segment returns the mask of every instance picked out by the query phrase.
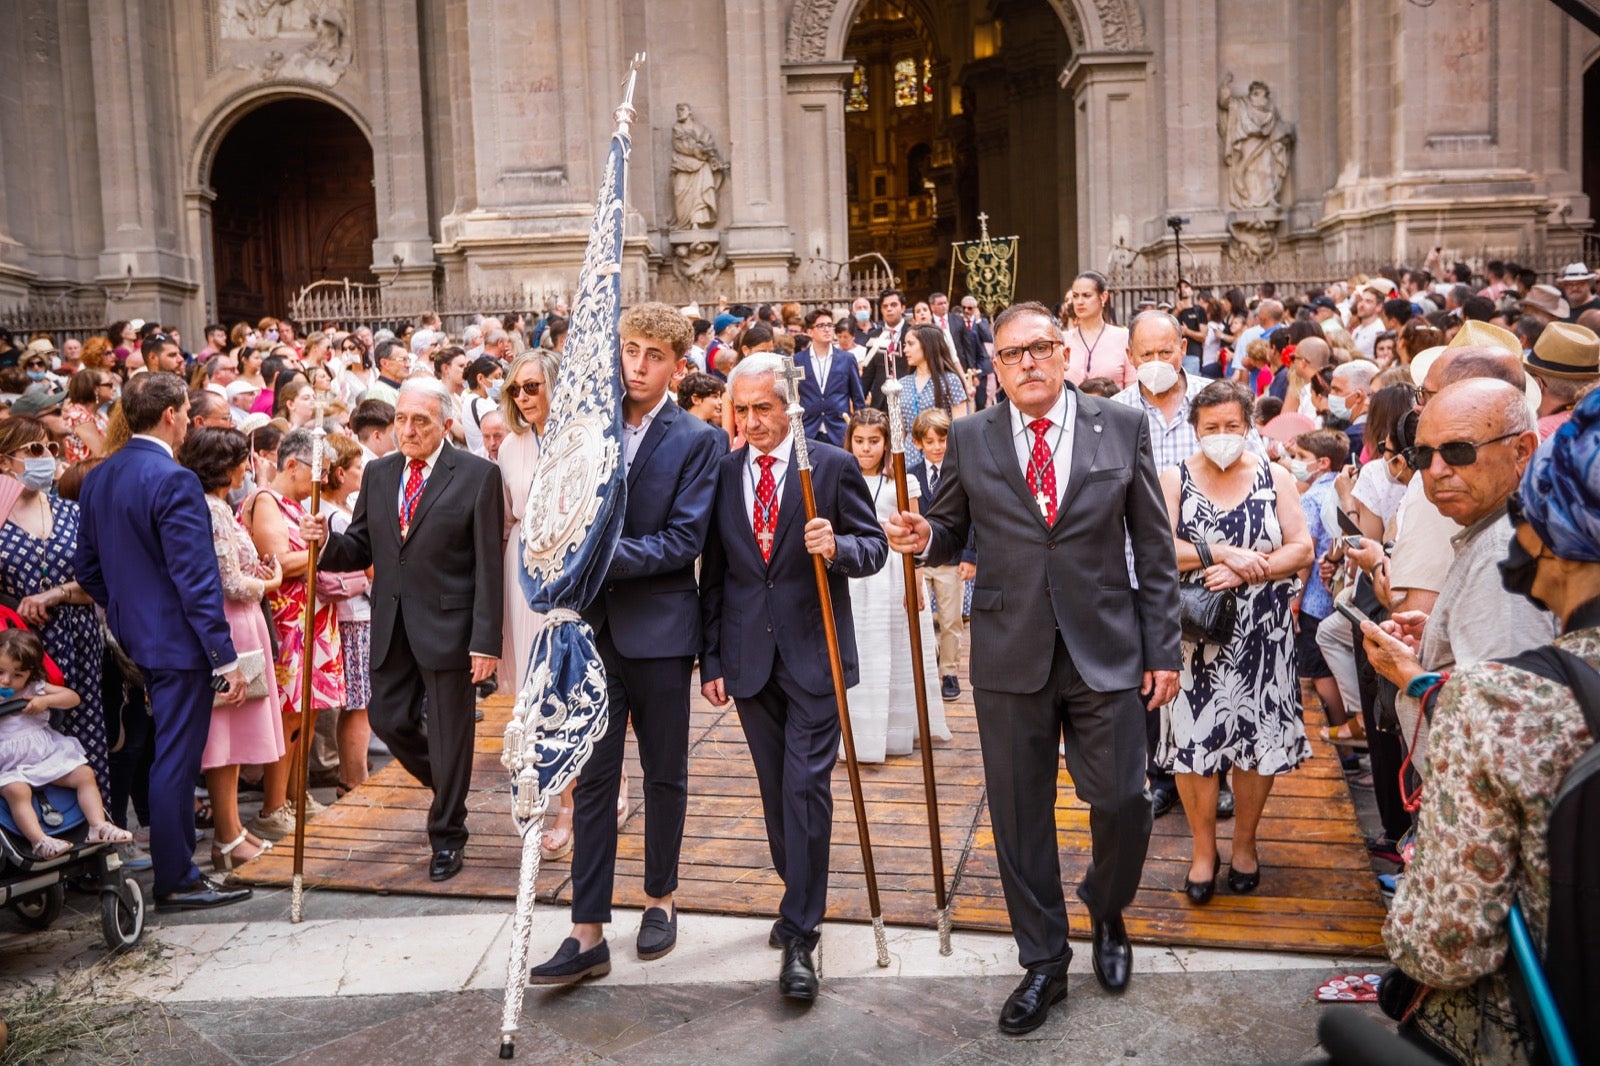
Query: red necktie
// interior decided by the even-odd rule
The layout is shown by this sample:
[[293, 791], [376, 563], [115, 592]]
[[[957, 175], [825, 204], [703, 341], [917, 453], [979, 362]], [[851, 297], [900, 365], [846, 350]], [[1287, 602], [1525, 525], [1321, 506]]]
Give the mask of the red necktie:
[[758, 456], [757, 461], [762, 470], [756, 487], [756, 496], [753, 508], [753, 531], [764, 560], [769, 563], [776, 529], [777, 508], [776, 487], [771, 468], [776, 461], [774, 456]]
[[400, 518], [402, 537], [406, 534], [415, 512], [416, 507], [424, 488], [423, 473], [425, 465], [424, 461], [414, 459], [409, 462], [409, 471], [404, 490]]
[[1048, 418], [1041, 418], [1029, 423], [1029, 427], [1036, 436], [1027, 468], [1027, 480], [1029, 491], [1034, 497], [1048, 526], [1053, 525], [1057, 514], [1056, 485], [1052, 452], [1046, 440], [1046, 434], [1052, 424]]

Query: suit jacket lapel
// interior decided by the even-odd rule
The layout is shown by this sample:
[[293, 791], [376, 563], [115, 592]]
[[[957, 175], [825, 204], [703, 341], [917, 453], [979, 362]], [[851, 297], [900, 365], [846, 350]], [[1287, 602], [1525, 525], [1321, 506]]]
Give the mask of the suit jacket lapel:
[[[1103, 438], [1103, 414], [1100, 400], [1075, 389], [1076, 395], [1076, 413], [1074, 421], [1073, 444], [1068, 484], [1057, 510], [1057, 522], [1062, 519], [1071, 503], [1081, 489], [1090, 471]], [[1065, 387], [1073, 388], [1069, 382]]]
[[722, 472], [722, 481], [720, 493], [728, 507], [732, 510], [734, 519], [734, 534], [724, 538], [724, 550], [753, 553], [756, 564], [763, 565], [758, 546], [754, 538], [753, 517], [746, 505], [744, 495], [744, 484], [748, 475], [749, 449], [747, 445], [731, 454], [730, 458], [737, 457], [737, 462], [725, 462]]
[[637, 476], [659, 444], [671, 423], [678, 416], [678, 408], [676, 403], [669, 400], [656, 415], [646, 432], [632, 463], [628, 468], [627, 483], [630, 489], [634, 486]]
[[1043, 526], [1045, 517], [1040, 513], [1038, 504], [1029, 490], [1024, 472], [1018, 462], [1012, 438], [1010, 411], [1009, 405], [998, 405], [987, 410], [984, 437], [1005, 481], [1015, 492], [1028, 512]]
[[797, 523], [803, 527], [804, 523], [804, 502], [799, 484], [800, 478], [793, 449], [780, 487], [778, 526], [773, 545], [773, 554], [774, 558], [787, 532]]
[[454, 468], [454, 450], [452, 446], [447, 445], [442, 448], [433, 470], [426, 481], [423, 492], [409, 526], [406, 539], [414, 532], [433, 504], [445, 490], [453, 474]]

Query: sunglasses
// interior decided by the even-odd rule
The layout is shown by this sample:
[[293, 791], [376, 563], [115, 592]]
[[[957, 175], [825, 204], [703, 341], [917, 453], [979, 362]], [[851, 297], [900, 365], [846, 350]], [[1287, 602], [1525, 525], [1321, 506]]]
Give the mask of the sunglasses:
[[1477, 461], [1479, 449], [1521, 436], [1521, 432], [1513, 432], [1482, 442], [1451, 441], [1436, 447], [1423, 445], [1418, 445], [1406, 450], [1404, 456], [1409, 466], [1416, 471], [1429, 470], [1436, 454], [1441, 457], [1447, 466], [1458, 467], [1470, 466]]
[[507, 385], [504, 389], [505, 394], [514, 400], [525, 392], [530, 397], [538, 396], [542, 390], [544, 382], [529, 382], [528, 383]]
[[46, 442], [37, 441], [22, 445], [11, 454], [15, 456], [21, 455], [31, 458], [42, 458], [46, 456], [59, 457], [59, 447], [54, 441]]

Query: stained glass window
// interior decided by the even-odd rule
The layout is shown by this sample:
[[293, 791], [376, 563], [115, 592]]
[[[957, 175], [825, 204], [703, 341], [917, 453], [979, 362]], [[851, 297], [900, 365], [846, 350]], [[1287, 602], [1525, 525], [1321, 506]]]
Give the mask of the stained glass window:
[[933, 92], [931, 82], [931, 59], [924, 59], [923, 64], [922, 103], [931, 103], [933, 99]]
[[917, 61], [912, 58], [903, 58], [894, 64], [894, 90], [896, 107], [914, 106], [920, 102], [920, 90]]
[[847, 91], [845, 107], [847, 112], [864, 112], [868, 110], [868, 89], [866, 72], [863, 65], [857, 64], [853, 70], [851, 82]]

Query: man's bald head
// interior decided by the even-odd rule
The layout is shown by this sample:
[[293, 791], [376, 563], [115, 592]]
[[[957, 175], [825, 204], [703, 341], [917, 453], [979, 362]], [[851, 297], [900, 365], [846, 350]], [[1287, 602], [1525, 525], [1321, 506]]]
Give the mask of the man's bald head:
[[1450, 365], [1458, 355], [1467, 349], [1447, 349], [1439, 352], [1430, 364], [1420, 387], [1421, 397], [1425, 404], [1430, 397], [1436, 396], [1446, 385], [1444, 376]]
[[[1520, 391], [1501, 380], [1477, 377], [1445, 386], [1423, 411], [1416, 432], [1416, 446], [1431, 450], [1431, 461], [1421, 470], [1426, 494], [1442, 514], [1466, 528], [1498, 510], [1520, 483], [1521, 476], [1538, 445], [1537, 425]], [[1472, 461], [1453, 466], [1443, 454], [1446, 444], [1473, 444]]]
[[1600, 308], [1586, 310], [1578, 316], [1576, 323], [1600, 335]]
[[1332, 356], [1331, 346], [1323, 339], [1318, 337], [1307, 337], [1295, 345], [1295, 353], [1306, 361], [1313, 371], [1321, 370], [1331, 362]]
[[[1489, 379], [1503, 382], [1520, 391], [1525, 388], [1525, 376], [1520, 355], [1493, 346], [1470, 346], [1448, 351], [1454, 355], [1440, 371], [1441, 387], [1473, 379]], [[1447, 361], [1442, 356], [1430, 370], [1429, 375]]]

